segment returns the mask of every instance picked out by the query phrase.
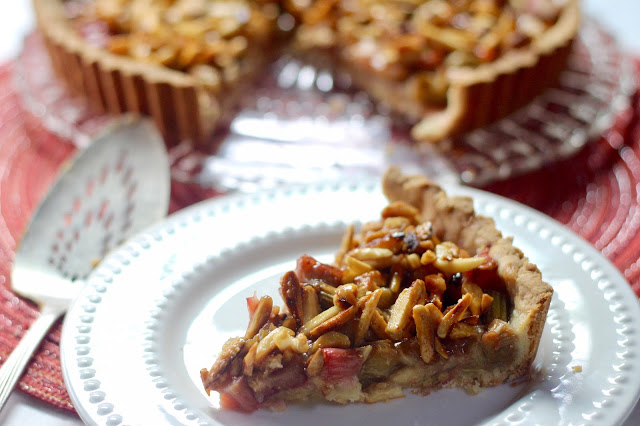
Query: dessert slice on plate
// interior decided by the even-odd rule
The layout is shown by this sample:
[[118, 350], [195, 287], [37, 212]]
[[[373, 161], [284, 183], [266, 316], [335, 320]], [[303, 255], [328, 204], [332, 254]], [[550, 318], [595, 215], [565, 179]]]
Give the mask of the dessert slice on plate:
[[201, 376], [206, 392], [219, 391], [223, 407], [251, 412], [259, 408], [282, 409], [287, 403], [323, 399], [340, 403], [385, 401], [404, 396], [405, 389], [424, 394], [443, 387], [459, 387], [471, 392], [517, 379], [526, 375], [535, 356], [553, 291], [541, 278], [539, 270], [497, 230], [490, 218], [475, 215], [471, 199], [464, 197], [448, 197], [440, 187], [421, 176], [405, 176], [397, 169], [390, 169], [384, 178], [383, 187], [390, 203], [382, 212], [379, 220], [364, 224], [356, 233], [353, 226], [348, 227], [333, 265], [323, 264], [306, 255], [299, 257], [295, 270], [285, 273], [280, 283], [284, 306], [280, 309], [269, 296], [248, 298], [249, 323], [244, 335], [228, 340], [211, 369], [202, 369]]

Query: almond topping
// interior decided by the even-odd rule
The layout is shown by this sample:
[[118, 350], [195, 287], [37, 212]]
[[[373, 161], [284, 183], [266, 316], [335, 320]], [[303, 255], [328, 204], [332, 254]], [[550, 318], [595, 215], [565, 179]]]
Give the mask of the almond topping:
[[412, 310], [415, 305], [424, 303], [426, 292], [424, 280], [415, 280], [412, 285], [401, 292], [392, 308], [386, 332], [396, 340], [401, 340], [405, 328], [409, 323], [412, 318]]
[[312, 286], [306, 285], [303, 287], [302, 300], [302, 321], [304, 325], [311, 319], [316, 316], [321, 312], [321, 308], [319, 302], [318, 296], [315, 290]]
[[318, 326], [324, 322], [339, 314], [343, 310], [336, 306], [332, 306], [311, 319], [299, 329], [299, 333], [309, 335], [310, 331]]
[[488, 294], [484, 294], [483, 293], [481, 302], [482, 312], [483, 313], [487, 312], [491, 306], [493, 301], [493, 297], [492, 297]]
[[485, 258], [481, 257], [472, 257], [468, 258], [455, 258], [451, 260], [437, 259], [433, 263], [438, 269], [448, 274], [451, 274], [467, 272], [472, 270], [483, 264], [485, 262]]
[[349, 309], [343, 310], [336, 315], [323, 322], [314, 328], [309, 331], [309, 335], [313, 338], [317, 338], [322, 335], [328, 332], [336, 329], [344, 325], [353, 319], [357, 313], [358, 309], [357, 306], [351, 306]]
[[468, 281], [463, 283], [461, 288], [462, 294], [467, 294], [467, 293], [471, 295], [471, 300], [470, 304], [469, 309], [472, 315], [479, 315], [483, 312], [482, 308], [482, 304], [483, 294], [482, 289], [477, 285]]
[[354, 346], [360, 346], [363, 342], [369, 329], [373, 315], [376, 311], [378, 303], [382, 294], [382, 290], [379, 289], [366, 296], [366, 301], [365, 301], [355, 334], [354, 339]]
[[357, 302], [358, 289], [355, 284], [349, 283], [351, 284], [344, 284], [338, 287], [335, 292], [333, 299], [334, 305], [346, 309], [356, 304]]
[[389, 339], [391, 338], [386, 330], [387, 326], [387, 322], [386, 321], [378, 309], [373, 312], [370, 324], [371, 328], [377, 336], [381, 339]]
[[293, 338], [294, 333], [291, 329], [284, 327], [278, 327], [272, 331], [259, 342], [258, 342], [256, 351], [254, 364], [258, 365], [274, 350], [279, 347], [278, 343], [285, 346], [284, 340], [288, 337]]
[[471, 295], [467, 293], [459, 300], [457, 304], [444, 315], [442, 321], [438, 327], [437, 333], [438, 337], [443, 338], [447, 337], [448, 334], [453, 325], [459, 321], [466, 310], [469, 306], [471, 301]]
[[365, 273], [373, 270], [372, 266], [349, 255], [345, 256], [345, 263], [348, 269], [344, 276], [344, 282], [348, 282], [353, 281], [354, 278]]
[[417, 305], [413, 307], [413, 316], [416, 326], [416, 336], [420, 349], [421, 357], [425, 363], [429, 364], [432, 360], [435, 353], [434, 338], [435, 340], [435, 327], [429, 310], [423, 305]]
[[251, 319], [247, 328], [245, 335], [245, 339], [250, 339], [255, 336], [258, 332], [267, 322], [272, 312], [273, 305], [273, 301], [271, 297], [267, 296], [263, 296], [258, 303]]
[[313, 344], [311, 350], [312, 352], [316, 352], [319, 349], [328, 347], [343, 348], [348, 348], [351, 346], [351, 342], [348, 336], [342, 333], [335, 331], [330, 331], [325, 334], [321, 335]]

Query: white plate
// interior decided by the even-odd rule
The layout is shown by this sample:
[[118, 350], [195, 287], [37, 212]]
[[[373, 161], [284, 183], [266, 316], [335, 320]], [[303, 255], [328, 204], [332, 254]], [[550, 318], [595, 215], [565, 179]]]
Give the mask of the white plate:
[[190, 207], [129, 242], [100, 265], [66, 317], [61, 344], [63, 372], [71, 398], [84, 422], [109, 425], [210, 424], [372, 424], [464, 424], [486, 422], [492, 424], [614, 424], [622, 421], [638, 399], [640, 384], [637, 325], [640, 321], [640, 310], [635, 295], [617, 270], [587, 243], [544, 215], [498, 196], [466, 188], [449, 188], [449, 192], [473, 195], [477, 212], [493, 217], [505, 235], [515, 235], [515, 243], [539, 265], [545, 279], [553, 285], [555, 293], [530, 382], [514, 385], [502, 385], [472, 397], [458, 390], [437, 391], [426, 397], [414, 396], [381, 404], [342, 406], [326, 404], [292, 407], [281, 414], [261, 411], [248, 415], [217, 410], [215, 398], [208, 398], [200, 385], [199, 370], [211, 365], [224, 340], [244, 332], [248, 318], [244, 299], [255, 292], [276, 296], [280, 275], [295, 266], [295, 259], [303, 252], [329, 261], [347, 222], [376, 219], [385, 202], [377, 184], [344, 184], [215, 199]]

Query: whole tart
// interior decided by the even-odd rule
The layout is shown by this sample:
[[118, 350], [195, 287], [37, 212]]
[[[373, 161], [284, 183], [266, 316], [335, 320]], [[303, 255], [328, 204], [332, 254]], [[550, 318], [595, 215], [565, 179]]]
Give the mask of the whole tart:
[[321, 0], [317, 1], [287, 0], [284, 5], [301, 21], [294, 42], [297, 51], [314, 62], [326, 63], [348, 74], [355, 85], [368, 93], [375, 99], [417, 124], [412, 128], [412, 136], [418, 141], [435, 141], [486, 125], [524, 106], [545, 89], [553, 85], [563, 69], [579, 26], [580, 17], [578, 0], [422, 0]]
[[279, 42], [276, 21], [280, 13], [279, 3], [268, 0], [221, 0], [217, 1], [181, 0], [33, 0], [38, 23], [57, 74], [78, 94], [85, 96], [99, 112], [115, 113], [130, 112], [151, 115], [168, 143], [175, 144], [183, 140], [191, 140], [197, 145], [206, 144], [213, 131], [231, 118], [241, 97], [276, 54]]
[[[437, 141], [490, 123], [518, 109], [554, 83], [565, 64], [579, 25], [579, 0], [219, 0], [33, 0], [37, 17], [56, 71], [74, 91], [87, 97], [100, 111], [115, 113], [130, 111], [152, 115], [170, 144], [188, 139], [203, 145], [213, 131], [232, 117], [238, 101], [247, 88], [281, 50], [283, 44], [308, 61], [333, 67], [336, 72], [346, 72], [357, 87], [415, 124], [411, 133], [417, 141]], [[280, 28], [292, 29], [284, 41]]]
[[397, 169], [389, 169], [382, 185], [390, 203], [382, 212], [379, 220], [364, 224], [357, 232], [352, 225], [346, 231], [333, 265], [324, 264], [305, 254], [299, 258], [295, 269], [284, 274], [279, 285], [284, 307], [276, 306], [269, 296], [247, 298], [249, 320], [245, 335], [227, 341], [211, 368], [200, 370], [206, 392], [219, 391], [222, 407], [250, 412], [260, 408], [283, 409], [287, 403], [320, 400], [342, 403], [362, 402], [371, 403], [404, 397], [404, 389], [425, 394], [442, 387], [458, 387], [475, 394], [482, 388], [512, 381], [527, 375], [536, 354], [553, 291], [542, 279], [538, 269], [496, 229], [492, 219], [475, 215], [470, 198], [447, 196], [440, 187], [421, 176], [405, 176]]

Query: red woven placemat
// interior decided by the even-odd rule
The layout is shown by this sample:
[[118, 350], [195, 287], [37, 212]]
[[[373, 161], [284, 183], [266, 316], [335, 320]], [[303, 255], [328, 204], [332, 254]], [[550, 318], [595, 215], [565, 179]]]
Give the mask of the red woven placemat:
[[[640, 122], [640, 102], [637, 96], [632, 109], [625, 113], [634, 116], [621, 119], [620, 123], [632, 121], [626, 128], [618, 124], [596, 143], [591, 145], [576, 157], [529, 175], [492, 185], [486, 189], [527, 204], [555, 218], [596, 246], [622, 271], [636, 293], [640, 295]], [[0, 66], [0, 363], [5, 359], [38, 313], [33, 304], [18, 297], [10, 289], [9, 277], [15, 249], [31, 214], [42, 196], [57, 174], [61, 163], [74, 152], [72, 145], [46, 131], [37, 118], [23, 110], [19, 99], [12, 86], [11, 65]], [[73, 411], [62, 377], [59, 356], [60, 323], [48, 335], [31, 362], [20, 383], [22, 390], [58, 408]], [[174, 185], [171, 211], [197, 200], [201, 193], [182, 185]]]

